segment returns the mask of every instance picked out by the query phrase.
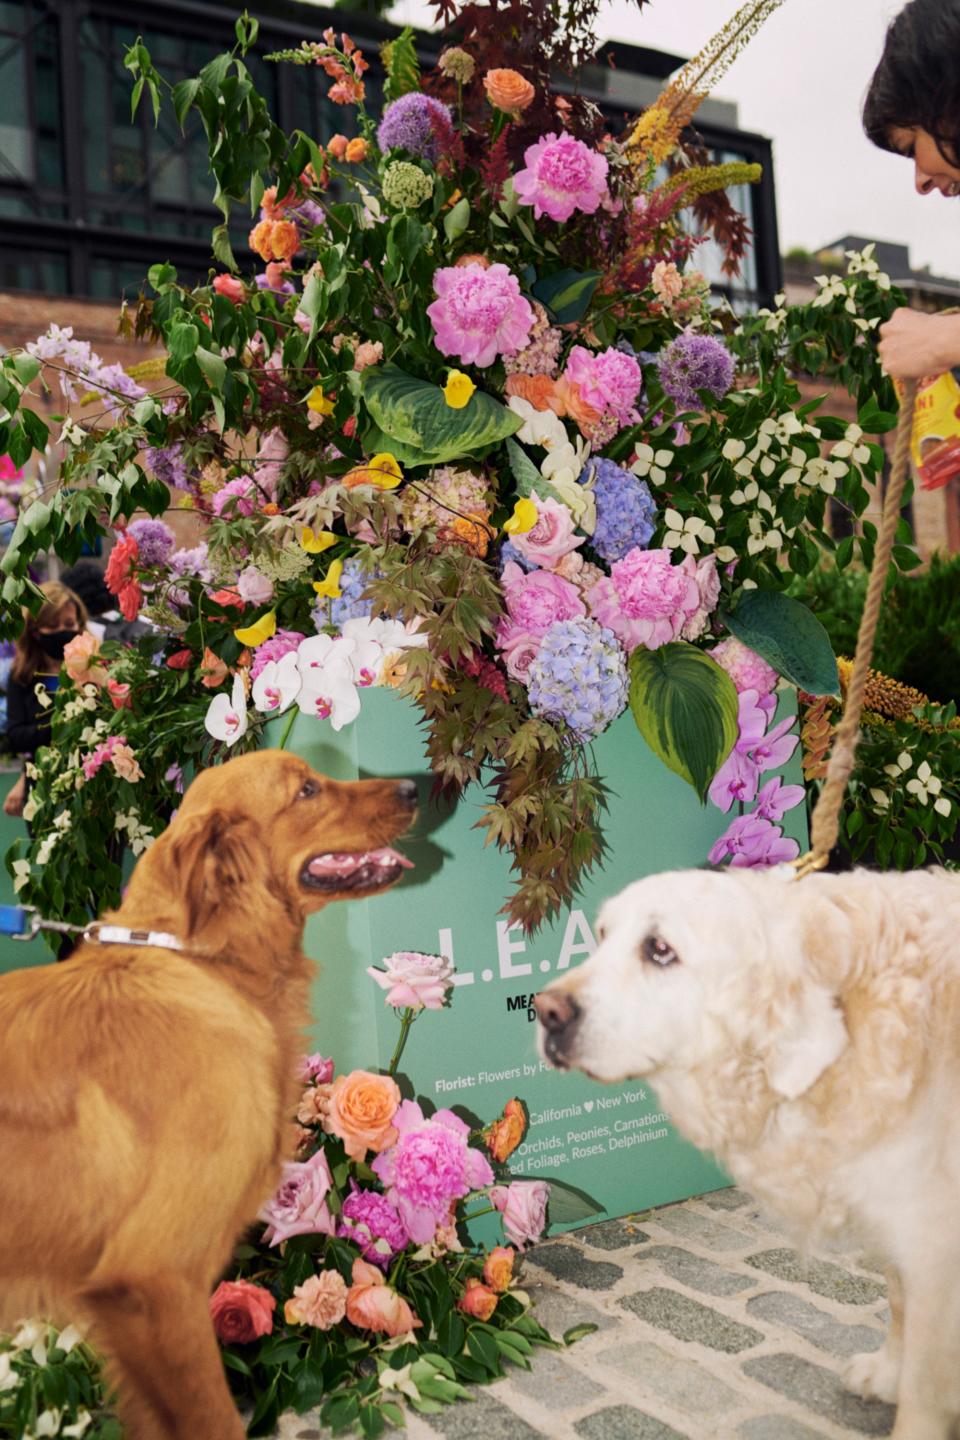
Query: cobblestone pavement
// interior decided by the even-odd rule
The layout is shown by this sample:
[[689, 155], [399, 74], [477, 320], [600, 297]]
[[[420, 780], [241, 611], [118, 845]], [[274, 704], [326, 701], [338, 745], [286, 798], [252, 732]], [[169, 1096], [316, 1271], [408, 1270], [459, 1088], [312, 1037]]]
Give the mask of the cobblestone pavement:
[[[839, 1375], [847, 1356], [881, 1346], [886, 1315], [883, 1278], [846, 1260], [803, 1259], [745, 1192], [727, 1190], [622, 1220], [606, 1221], [541, 1245], [527, 1257], [524, 1284], [536, 1302], [535, 1314], [556, 1337], [578, 1323], [593, 1322], [599, 1329], [562, 1352], [536, 1351], [529, 1373], [512, 1367], [507, 1378], [429, 1420], [410, 1414], [408, 1440], [738, 1440], [836, 1440], [889, 1434], [895, 1412], [887, 1404], [863, 1401], [846, 1390]], [[327, 1440], [314, 1416], [284, 1416], [275, 1440]]]

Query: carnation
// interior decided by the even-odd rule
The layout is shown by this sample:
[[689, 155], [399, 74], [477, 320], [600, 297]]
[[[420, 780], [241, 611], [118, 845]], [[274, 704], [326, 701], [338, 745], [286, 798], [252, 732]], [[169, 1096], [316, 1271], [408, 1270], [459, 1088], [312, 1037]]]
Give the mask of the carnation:
[[635, 358], [614, 347], [595, 354], [578, 344], [571, 349], [563, 377], [578, 386], [580, 396], [589, 405], [601, 413], [609, 411], [622, 426], [633, 423], [637, 417], [636, 402], [643, 385], [642, 369]]
[[684, 626], [699, 611], [701, 600], [693, 564], [672, 565], [670, 552], [664, 549], [646, 550], [634, 548], [623, 559], [612, 563], [610, 577], [602, 579], [587, 592], [587, 603], [592, 615], [602, 624], [613, 630], [629, 653], [640, 645], [653, 650], [678, 639]]
[[435, 272], [433, 279], [436, 298], [426, 309], [434, 328], [436, 347], [445, 355], [454, 356], [462, 362], [485, 366], [492, 364], [498, 355], [515, 353], [528, 344], [535, 317], [531, 305], [521, 294], [519, 281], [504, 264], [497, 263], [486, 267], [474, 262], [465, 266], [442, 267]]
[[774, 690], [778, 682], [777, 672], [755, 652], [733, 635], [722, 641], [709, 652], [712, 659], [728, 673], [738, 692], [754, 690], [760, 695], [766, 695]]
[[379, 150], [402, 149], [434, 163], [439, 157], [440, 147], [434, 123], [435, 117], [450, 124], [451, 117], [449, 107], [434, 98], [414, 90], [393, 101], [385, 107], [377, 132]]
[[256, 680], [268, 663], [279, 661], [286, 654], [296, 651], [305, 636], [299, 632], [278, 630], [272, 637], [256, 648], [250, 671], [250, 681]]
[[344, 1200], [336, 1235], [359, 1245], [363, 1259], [374, 1263], [386, 1270], [394, 1257], [406, 1247], [410, 1237], [396, 1209], [386, 1197], [374, 1191], [360, 1188], [351, 1180], [352, 1193]]
[[669, 344], [659, 355], [657, 361], [660, 383], [666, 395], [682, 409], [700, 409], [702, 404], [699, 392], [705, 390], [710, 392], [718, 399], [722, 398], [732, 386], [735, 372], [734, 359], [721, 341], [711, 336], [685, 332]]
[[524, 168], [516, 173], [513, 180], [514, 190], [521, 203], [533, 206], [535, 218], [540, 219], [544, 214], [556, 221], [567, 221], [575, 211], [594, 214], [607, 194], [608, 162], [600, 153], [570, 135], [551, 132], [526, 149], [524, 156]]
[[223, 516], [226, 511], [227, 518], [250, 517], [256, 508], [256, 488], [253, 480], [245, 475], [229, 481], [214, 494], [212, 500], [212, 510], [218, 516]]
[[422, 170], [419, 166], [407, 161], [394, 161], [388, 166], [383, 175], [382, 190], [385, 203], [396, 208], [407, 209], [414, 209], [432, 196], [434, 189], [434, 178]]
[[548, 629], [529, 668], [529, 700], [532, 712], [553, 721], [563, 721], [580, 743], [586, 742], [604, 730], [623, 710], [627, 704], [628, 680], [624, 655], [614, 633], [589, 618], [557, 622]]
[[449, 1110], [438, 1110], [429, 1120], [424, 1116], [419, 1103], [404, 1100], [393, 1117], [398, 1139], [395, 1145], [378, 1155], [371, 1167], [385, 1188], [387, 1197], [396, 1208], [412, 1240], [419, 1244], [427, 1244], [432, 1240], [437, 1229], [449, 1223], [451, 1207], [470, 1192], [492, 1184], [494, 1176], [489, 1163], [479, 1151], [468, 1146], [469, 1126]]
[[590, 461], [579, 477], [580, 484], [588, 485], [592, 479], [597, 519], [591, 543], [595, 551], [609, 563], [623, 559], [630, 550], [647, 546], [655, 531], [657, 510], [646, 482], [608, 459], [596, 458]]

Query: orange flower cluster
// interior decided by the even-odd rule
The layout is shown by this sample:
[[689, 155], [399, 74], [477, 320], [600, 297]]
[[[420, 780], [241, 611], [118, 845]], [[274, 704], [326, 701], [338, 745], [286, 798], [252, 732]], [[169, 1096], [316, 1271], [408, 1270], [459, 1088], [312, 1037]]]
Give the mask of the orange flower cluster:
[[300, 246], [299, 232], [295, 223], [287, 220], [263, 219], [251, 231], [249, 237], [250, 248], [265, 261], [292, 261]]
[[568, 417], [574, 420], [583, 435], [588, 435], [601, 419], [601, 413], [583, 399], [578, 385], [574, 382], [561, 378], [555, 380], [544, 374], [530, 375], [519, 373], [508, 376], [505, 389], [508, 395], [522, 398], [539, 411], [551, 410], [560, 418]]
[[324, 33], [324, 39], [330, 50], [317, 52], [317, 62], [334, 82], [328, 92], [328, 99], [339, 104], [354, 104], [364, 100], [365, 86], [362, 76], [369, 67], [361, 52], [346, 32], [341, 33], [340, 49], [348, 61], [348, 66], [344, 65], [335, 53], [329, 52], [336, 49], [335, 31], [329, 27]]
[[485, 1143], [492, 1157], [500, 1163], [504, 1163], [522, 1141], [527, 1125], [527, 1115], [522, 1102], [515, 1098], [506, 1103], [502, 1117], [494, 1122], [485, 1133]]

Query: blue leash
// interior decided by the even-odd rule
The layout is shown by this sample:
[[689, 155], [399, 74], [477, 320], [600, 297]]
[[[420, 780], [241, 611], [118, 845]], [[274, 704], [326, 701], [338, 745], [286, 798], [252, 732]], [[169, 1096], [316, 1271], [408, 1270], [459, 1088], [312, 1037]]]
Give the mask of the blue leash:
[[27, 906], [0, 905], [0, 935], [4, 935], [18, 941], [30, 941], [40, 933], [46, 931], [68, 935], [83, 934], [89, 926], [43, 919], [37, 912], [35, 907]]

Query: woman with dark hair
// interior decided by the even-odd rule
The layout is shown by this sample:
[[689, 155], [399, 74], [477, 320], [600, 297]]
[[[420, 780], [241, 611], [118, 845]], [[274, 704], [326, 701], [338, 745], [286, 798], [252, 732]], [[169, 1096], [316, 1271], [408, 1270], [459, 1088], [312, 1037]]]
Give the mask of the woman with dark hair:
[[[871, 82], [863, 109], [864, 129], [874, 145], [913, 160], [917, 193], [927, 196], [935, 191], [948, 198], [960, 197], [960, 0], [911, 0], [888, 27], [883, 54]], [[960, 316], [928, 314], [902, 307], [881, 327], [880, 358], [887, 372], [896, 379], [918, 378], [946, 371], [960, 365]]]

